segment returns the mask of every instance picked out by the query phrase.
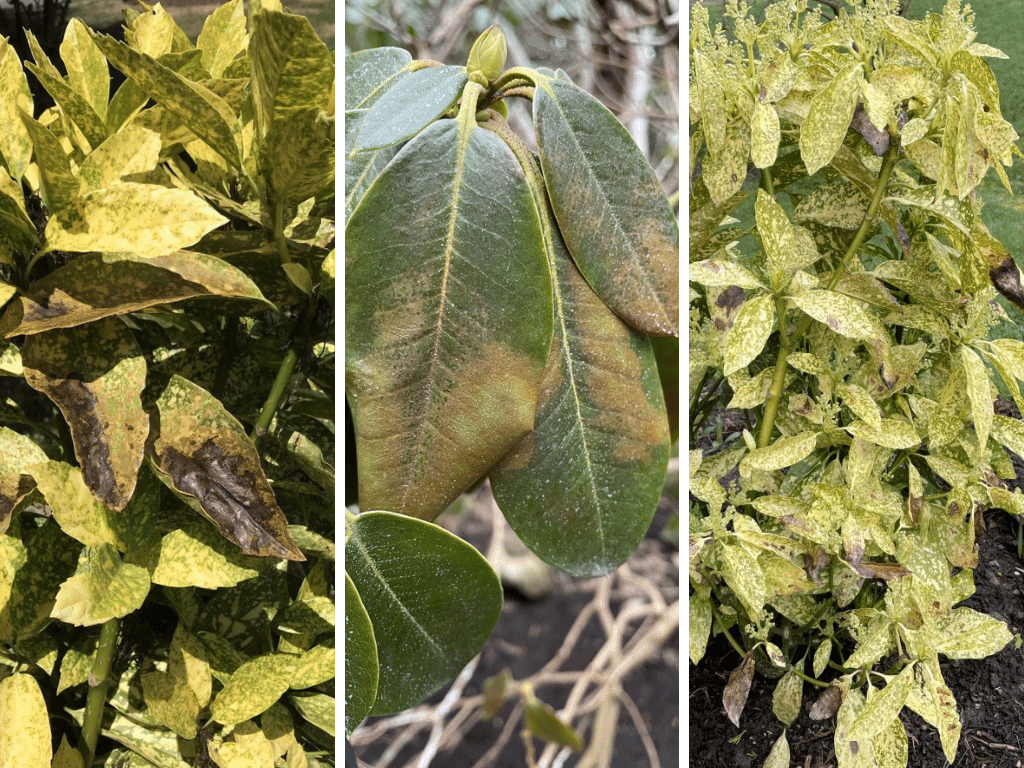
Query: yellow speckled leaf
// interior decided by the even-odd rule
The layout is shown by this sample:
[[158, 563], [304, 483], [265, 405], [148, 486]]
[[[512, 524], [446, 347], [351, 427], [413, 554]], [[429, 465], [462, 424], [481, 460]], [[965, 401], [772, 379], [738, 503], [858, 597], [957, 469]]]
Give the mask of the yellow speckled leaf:
[[[802, 701], [803, 681], [793, 670], [789, 670], [782, 677], [777, 684], [773, 693], [772, 708], [774, 713], [779, 720], [788, 726], [792, 724], [799, 715]], [[784, 764], [788, 766], [788, 761]]]
[[245, 40], [245, 18], [242, 0], [229, 0], [207, 17], [197, 40], [197, 46], [202, 52], [203, 65], [213, 78], [221, 77], [225, 69], [243, 48]]
[[69, 743], [66, 736], [62, 736], [61, 743], [57, 751], [54, 755], [50, 768], [83, 768], [83, 758], [81, 752]]
[[84, 481], [80, 469], [61, 462], [49, 461], [28, 467], [26, 471], [35, 479], [53, 512], [53, 516], [66, 534], [88, 546], [95, 547], [108, 543], [121, 549], [125, 548], [123, 525], [114, 513], [109, 510], [93, 496]]
[[764, 471], [773, 471], [791, 466], [802, 460], [812, 453], [815, 447], [817, 432], [804, 432], [794, 436], [779, 438], [769, 445], [755, 450], [744, 457], [740, 463], [741, 475], [752, 469]]
[[771, 296], [763, 295], [746, 300], [740, 308], [726, 340], [723, 371], [726, 375], [730, 375], [749, 364], [761, 351], [775, 327], [775, 306]]
[[158, 561], [152, 576], [154, 583], [174, 587], [186, 587], [193, 586], [208, 589], [231, 587], [242, 581], [256, 576], [263, 562], [258, 559], [244, 555], [203, 522], [170, 531], [163, 537], [158, 554]]
[[142, 127], [130, 126], [108, 138], [88, 155], [79, 170], [79, 176], [91, 190], [99, 190], [109, 186], [124, 175], [148, 172], [157, 166], [161, 144], [159, 134]]
[[236, 724], [260, 714], [274, 704], [289, 687], [290, 682], [298, 666], [298, 657], [294, 655], [271, 653], [249, 660], [236, 669], [222, 691], [214, 699], [211, 706], [211, 715], [214, 720], [226, 725]]
[[858, 61], [842, 69], [825, 88], [813, 97], [808, 114], [801, 127], [800, 140], [800, 152], [808, 173], [813, 174], [830, 162], [841, 145], [850, 124], [857, 101], [863, 65]]
[[863, 708], [851, 722], [846, 731], [846, 737], [852, 741], [867, 741], [886, 730], [898, 716], [906, 701], [914, 679], [914, 664], [910, 663], [881, 690], [875, 690], [869, 695]]
[[3, 726], [0, 730], [0, 768], [49, 768], [51, 759], [51, 735], [48, 712], [39, 685], [32, 675], [18, 672], [0, 681], [0, 722]]
[[986, 454], [987, 443], [992, 427], [994, 415], [993, 405], [995, 397], [986, 366], [978, 354], [967, 346], [960, 346], [960, 356], [966, 380], [966, 387], [978, 443], [974, 456], [979, 460]]
[[90, 626], [102, 623], [112, 618], [122, 617], [138, 609], [145, 600], [150, 588], [150, 578], [145, 568], [123, 562], [115, 547], [109, 544], [83, 550], [76, 574], [62, 584], [51, 612], [52, 617], [61, 621], [78, 626]]
[[69, 426], [84, 481], [96, 497], [110, 509], [120, 511], [126, 506], [134, 491], [149, 428], [149, 420], [141, 405], [141, 394], [146, 384], [146, 364], [130, 330], [118, 320], [109, 318], [72, 329], [60, 329], [28, 337], [22, 349], [25, 377], [30, 386], [44, 393], [59, 407]]
[[100, 118], [105, 118], [109, 99], [110, 76], [106, 61], [90, 36], [86, 25], [79, 19], [75, 18], [68, 23], [60, 49], [61, 58], [67, 70], [67, 78], [72, 88], [83, 97]]
[[838, 292], [826, 290], [810, 290], [792, 297], [793, 302], [801, 309], [816, 320], [827, 325], [834, 331], [846, 337], [884, 345], [888, 343], [888, 335], [880, 320], [868, 311], [864, 303]]
[[31, 160], [32, 150], [32, 140], [20, 117], [21, 113], [31, 114], [33, 110], [33, 101], [19, 55], [6, 39], [0, 39], [0, 123], [5, 127], [0, 133], [0, 150], [13, 177], [19, 182]]
[[275, 751], [272, 743], [260, 729], [253, 722], [244, 722], [234, 729], [230, 740], [211, 748], [211, 756], [216, 764], [222, 768], [266, 768], [274, 764]]
[[768, 168], [774, 165], [777, 156], [781, 135], [778, 113], [772, 105], [758, 100], [755, 104], [751, 126], [751, 159], [757, 168]]
[[103, 189], [91, 191], [72, 201], [49, 220], [45, 233], [47, 245], [51, 248], [75, 252], [98, 251], [128, 251], [143, 257], [166, 255], [198, 242], [204, 235], [229, 221], [199, 197], [187, 191], [131, 182], [121, 182]]
[[47, 460], [45, 452], [29, 438], [4, 427], [0, 427], [0, 533], [7, 530], [12, 512], [25, 497], [31, 492], [35, 485], [29, 477], [22, 478], [22, 471], [27, 467]]
[[146, 707], [150, 715], [184, 739], [194, 739], [198, 731], [197, 724], [200, 708], [196, 695], [183, 678], [164, 672], [154, 671], [141, 675], [140, 679]]

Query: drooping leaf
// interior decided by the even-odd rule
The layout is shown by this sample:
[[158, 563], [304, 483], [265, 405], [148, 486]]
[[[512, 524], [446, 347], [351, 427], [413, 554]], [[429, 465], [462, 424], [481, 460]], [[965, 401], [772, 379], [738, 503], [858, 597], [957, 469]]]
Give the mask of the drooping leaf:
[[132, 182], [119, 182], [106, 188], [87, 192], [69, 203], [50, 218], [45, 231], [46, 242], [50, 248], [76, 252], [99, 251], [131, 252], [144, 257], [164, 256], [198, 242], [204, 235], [229, 221], [199, 197], [188, 191]]
[[[393, 714], [417, 704], [453, 678], [480, 649], [496, 624], [503, 596], [498, 576], [477, 550], [436, 525], [389, 512], [366, 512], [355, 517], [346, 528], [345, 568], [369, 616], [377, 649], [377, 658], [386, 662], [387, 674], [381, 674], [371, 715]], [[416, 547], [394, 547], [395, 541], [416, 541]]]
[[538, 388], [550, 346], [552, 327], [551, 284], [536, 210], [516, 159], [501, 139], [469, 122], [439, 121], [414, 138], [377, 179], [349, 220], [346, 235], [346, 374], [348, 395], [355, 421], [361, 507], [384, 508], [431, 520], [533, 427]]
[[739, 727], [740, 718], [746, 704], [755, 671], [755, 661], [753, 652], [748, 652], [739, 666], [732, 672], [723, 692], [723, 703], [728, 717], [735, 726]]
[[241, 138], [238, 117], [224, 100], [205, 87], [184, 77], [151, 56], [133, 49], [109, 36], [92, 33], [93, 39], [108, 60], [134, 82], [139, 88], [172, 113], [234, 168], [241, 168]]
[[565, 242], [581, 272], [601, 299], [632, 326], [652, 336], [679, 335], [679, 230], [658, 178], [624, 127], [598, 100], [570, 83], [557, 79], [539, 82], [535, 91], [534, 116], [540, 159], [549, 196]]
[[253, 19], [248, 50], [252, 69], [251, 82], [252, 94], [258, 137], [265, 137], [276, 120], [287, 119], [299, 109], [328, 109], [334, 81], [334, 55], [319, 38], [306, 17], [265, 9]]
[[197, 40], [197, 46], [202, 52], [203, 65], [213, 78], [221, 77], [227, 67], [244, 48], [246, 29], [244, 11], [242, 0], [228, 0], [207, 17]]
[[346, 571], [345, 579], [345, 731], [348, 736], [366, 717], [372, 708], [377, 695], [379, 668], [376, 643], [370, 618], [350, 577]]
[[116, 547], [106, 543], [96, 547], [87, 547], [80, 556], [78, 569], [73, 577], [62, 583], [51, 613], [52, 618], [77, 626], [91, 626], [102, 623], [112, 618], [123, 617], [141, 607], [150, 589], [150, 578], [145, 568], [122, 561]]
[[52, 510], [54, 518], [66, 534], [89, 547], [99, 547], [108, 543], [122, 550], [126, 547], [124, 524], [117, 516], [94, 497], [85, 482], [79, 469], [59, 461], [48, 461], [25, 468], [33, 477]]
[[392, 47], [381, 47], [348, 54], [345, 59], [345, 110], [369, 109], [379, 97], [399, 79], [410, 73], [408, 66], [412, 60], [411, 55], [403, 49]]
[[241, 425], [211, 394], [175, 374], [157, 402], [160, 427], [153, 448], [153, 463], [159, 478], [190, 506], [213, 522], [222, 535], [249, 555], [277, 557], [300, 561], [305, 559], [289, 535], [286, 521], [263, 471], [258, 454]]
[[34, 283], [7, 307], [0, 321], [0, 335], [7, 337], [81, 325], [100, 319], [199, 296], [234, 297], [266, 302], [256, 285], [238, 269], [217, 258], [203, 254], [183, 251], [172, 254], [148, 259], [128, 253], [85, 254]]
[[45, 451], [29, 438], [5, 427], [0, 427], [0, 533], [6, 531], [10, 523], [12, 513], [18, 506], [35, 488], [35, 484], [31, 477], [23, 474], [27, 467], [48, 460]]
[[6, 127], [0, 134], [0, 153], [6, 162], [9, 172], [19, 182], [30, 162], [33, 146], [33, 141], [21, 117], [22, 113], [31, 115], [33, 111], [33, 101], [19, 55], [6, 39], [0, 39], [0, 123]]
[[532, 735], [554, 744], [568, 747], [578, 752], [582, 751], [584, 747], [583, 739], [572, 727], [559, 718], [552, 707], [539, 699], [533, 693], [532, 689], [524, 687], [525, 726]]
[[51, 753], [51, 732], [47, 707], [38, 683], [33, 675], [23, 672], [16, 672], [0, 681], [0, 721], [8, 725], [0, 730], [0, 768], [50, 768]]
[[[0, 230], [0, 243], [7, 242], [12, 247], [25, 253], [30, 253], [39, 244], [35, 227], [28, 215], [26, 207], [24, 193], [21, 185], [5, 172], [0, 171], [0, 222], [3, 226]], [[11, 263], [8, 257], [0, 255], [1, 262]], [[0, 294], [14, 290], [0, 287]], [[0, 295], [0, 308], [7, 300]], [[0, 254], [4, 249], [0, 248]]]
[[226, 725], [240, 723], [265, 711], [287, 690], [299, 658], [292, 654], [270, 653], [249, 660], [236, 669], [222, 691], [215, 697], [211, 705], [211, 715], [214, 720]]
[[61, 329], [28, 337], [22, 349], [25, 377], [29, 385], [47, 395], [61, 410], [70, 428], [76, 456], [85, 482], [95, 496], [109, 508], [119, 511], [126, 506], [134, 491], [149, 428], [149, 420], [141, 405], [141, 393], [146, 384], [146, 363], [130, 331], [118, 320], [110, 318], [73, 329]]
[[412, 138], [438, 118], [453, 104], [467, 82], [466, 67], [452, 66], [423, 68], [404, 77], [391, 87], [370, 107], [365, 120], [361, 121], [359, 131], [356, 137], [354, 151], [359, 152], [381, 149]]
[[579, 576], [594, 576], [615, 570], [636, 548], [650, 524], [662, 491], [670, 449], [668, 423], [654, 355], [649, 340], [623, 323], [590, 288], [573, 263], [559, 235], [551, 213], [545, 231], [550, 269], [554, 277], [555, 334], [535, 417], [534, 428], [490, 473], [495, 498], [513, 529], [533, 552], [561, 570]]

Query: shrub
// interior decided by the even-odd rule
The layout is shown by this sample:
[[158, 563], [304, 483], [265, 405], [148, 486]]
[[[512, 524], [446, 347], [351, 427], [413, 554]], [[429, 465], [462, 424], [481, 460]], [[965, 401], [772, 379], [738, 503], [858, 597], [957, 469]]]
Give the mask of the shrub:
[[[961, 729], [955, 700], [943, 681], [939, 658], [984, 658], [1012, 639], [1004, 623], [957, 604], [973, 592], [976, 517], [988, 506], [1023, 512], [1021, 493], [1007, 491], [1003, 480], [1015, 476], [1007, 452], [1024, 450], [1021, 421], [994, 414], [995, 380], [1003, 383], [1020, 407], [1024, 343], [989, 336], [990, 326], [1006, 314], [993, 299], [997, 291], [1022, 308], [1018, 268], [985, 226], [976, 187], [990, 167], [1005, 184], [1018, 136], [1000, 115], [999, 90], [985, 58], [1003, 54], [974, 40], [973, 15], [956, 0], [918, 22], [901, 17], [895, 0], [868, 0], [826, 21], [804, 1], [772, 3], [759, 26], [741, 2], [725, 6], [735, 35], [709, 29], [706, 8], [694, 6], [691, 36], [690, 359], [690, 658], [698, 663], [712, 634], [726, 636], [743, 658], [724, 691], [726, 711], [738, 724], [755, 668], [778, 680], [773, 710], [787, 726], [797, 717], [806, 686], [819, 689], [810, 717], [836, 717], [835, 750], [840, 765], [905, 766], [908, 739], [898, 715], [906, 706], [937, 729], [948, 761], [953, 762]], [[692, 446], [726, 410], [741, 414], [747, 426], [735, 440], [718, 439], [707, 453]], [[784, 732], [767, 763], [789, 764]]]
[[[35, 61], [22, 65], [6, 40], [0, 40], [0, 110], [2, 114], [0, 189], [0, 370], [5, 398], [0, 413], [0, 589], [0, 763], [21, 768], [55, 765], [170, 766], [334, 765], [333, 323], [334, 243], [333, 56], [304, 18], [283, 12], [279, 2], [231, 0], [213, 12], [194, 45], [161, 7], [126, 14], [125, 44], [70, 21], [60, 47], [65, 77], [28, 32]], [[40, 82], [57, 104], [34, 119], [25, 70]], [[128, 77], [112, 94], [108, 62]]]

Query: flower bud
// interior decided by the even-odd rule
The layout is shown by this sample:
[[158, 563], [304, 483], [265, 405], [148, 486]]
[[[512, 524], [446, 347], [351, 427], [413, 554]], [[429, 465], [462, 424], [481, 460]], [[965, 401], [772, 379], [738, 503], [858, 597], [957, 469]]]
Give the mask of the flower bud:
[[504, 69], [507, 52], [507, 46], [505, 38], [499, 26], [495, 24], [485, 31], [474, 44], [470, 52], [467, 63], [467, 71], [471, 75], [477, 71], [490, 82], [499, 77]]

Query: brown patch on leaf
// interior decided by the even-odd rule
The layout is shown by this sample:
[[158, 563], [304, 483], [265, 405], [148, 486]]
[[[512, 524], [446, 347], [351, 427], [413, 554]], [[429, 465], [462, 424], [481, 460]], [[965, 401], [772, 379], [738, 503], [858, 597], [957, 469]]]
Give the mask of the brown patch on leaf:
[[732, 672], [723, 693], [723, 704], [729, 718], [735, 726], [739, 727], [740, 718], [749, 694], [755, 670], [754, 652], [749, 652], [744, 658], [740, 666]]
[[221, 534], [248, 555], [271, 556], [300, 561], [305, 559], [288, 534], [285, 519], [260, 471], [254, 471], [249, 457], [227, 454], [210, 438], [188, 456], [173, 446], [165, 446], [157, 456], [158, 469], [170, 477], [177, 490], [196, 499], [203, 512], [217, 527]]
[[829, 687], [825, 689], [821, 695], [810, 708], [808, 715], [811, 720], [821, 720], [833, 717], [839, 709], [843, 699], [843, 693], [840, 687], [834, 681]]
[[1009, 301], [1020, 310], [1024, 312], [1024, 292], [1022, 292], [1019, 269], [1011, 257], [1007, 254], [999, 263], [990, 267], [989, 276], [994, 287]]
[[49, 386], [45, 391], [61, 410], [71, 429], [76, 453], [86, 485], [105, 505], [113, 509], [123, 509], [130, 497], [130, 490], [126, 497], [118, 488], [111, 466], [110, 453], [103, 423], [99, 416], [97, 399], [91, 390], [81, 381], [70, 377]]

